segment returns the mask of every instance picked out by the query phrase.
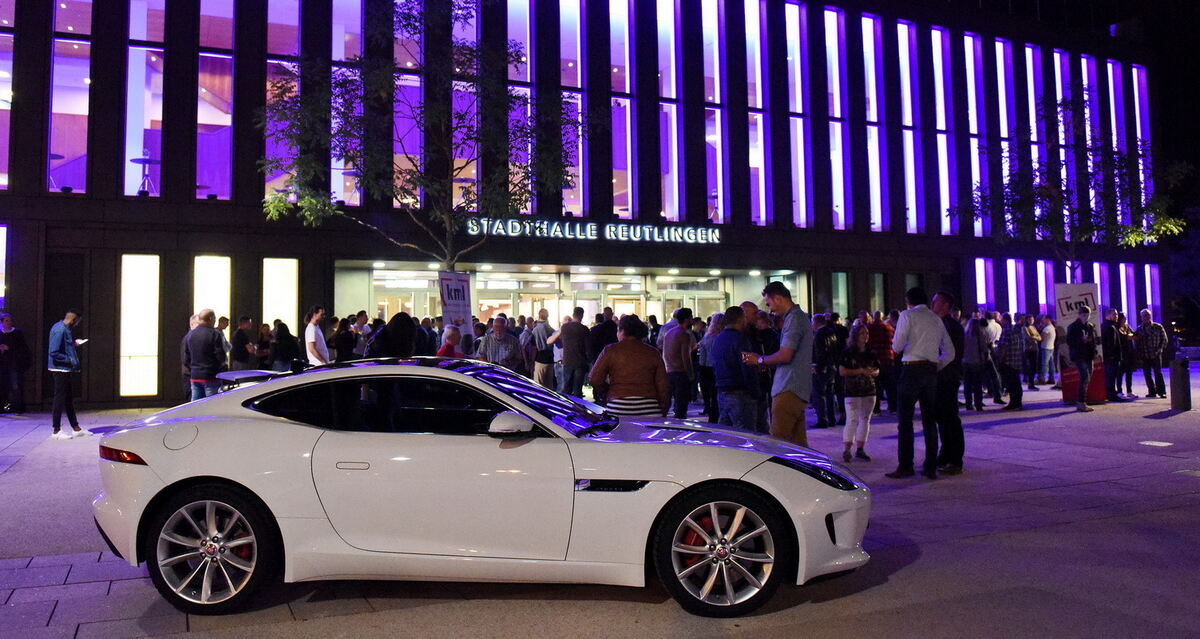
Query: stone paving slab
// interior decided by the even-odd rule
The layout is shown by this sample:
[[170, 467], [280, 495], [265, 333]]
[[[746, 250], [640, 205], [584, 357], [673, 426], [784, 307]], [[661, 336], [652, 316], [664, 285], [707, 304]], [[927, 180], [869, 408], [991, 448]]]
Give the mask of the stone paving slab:
[[8, 630], [0, 627], [0, 639], [75, 639], [76, 628], [72, 627], [58, 626], [59, 627], [51, 626], [50, 627], [28, 628], [16, 630]]
[[18, 569], [27, 567], [31, 559], [30, 557], [13, 557], [15, 558], [0, 559], [0, 570], [7, 570]]
[[34, 557], [28, 567], [35, 567], [61, 565], [97, 563], [100, 553], [98, 552], [88, 552], [84, 553], [80, 553], [60, 555], [51, 555]]
[[137, 637], [152, 636], [186, 632], [188, 628], [187, 619], [183, 614], [157, 617], [84, 623], [80, 624], [74, 639], [109, 639], [117, 637]]
[[161, 597], [150, 597], [136, 595], [106, 595], [79, 598], [59, 606], [50, 621], [50, 625], [75, 625], [88, 622], [133, 619], [176, 615], [184, 616]]
[[188, 619], [190, 632], [205, 632], [283, 622], [291, 622], [295, 619], [288, 604], [284, 602], [264, 608], [243, 612], [220, 616], [189, 615]]
[[0, 588], [11, 589], [42, 586], [64, 584], [71, 565], [31, 568], [25, 568], [0, 571]]
[[78, 564], [72, 565], [70, 573], [67, 578], [67, 583], [75, 583], [93, 581], [110, 581], [148, 577], [148, 572], [145, 564], [138, 566], [132, 566], [124, 562], [102, 562], [104, 563]]
[[0, 606], [0, 628], [5, 630], [28, 628], [36, 628], [46, 626], [48, 621], [56, 606], [57, 602], [53, 601], [41, 601], [39, 602], [17, 603], [10, 603]]
[[39, 601], [67, 600], [88, 597], [105, 596], [109, 591], [109, 582], [88, 582], [90, 583], [72, 584], [15, 589], [9, 599], [9, 603], [19, 603]]

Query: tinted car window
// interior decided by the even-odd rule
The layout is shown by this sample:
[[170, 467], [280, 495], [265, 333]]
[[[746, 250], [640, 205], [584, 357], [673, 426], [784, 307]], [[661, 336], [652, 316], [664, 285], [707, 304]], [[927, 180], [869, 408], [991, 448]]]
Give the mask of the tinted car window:
[[452, 435], [470, 435], [485, 434], [493, 417], [507, 408], [486, 395], [464, 385], [444, 380], [415, 377], [380, 377], [357, 380], [345, 380], [331, 383], [336, 427], [342, 430], [367, 432], [430, 433]]
[[319, 383], [286, 390], [255, 401], [252, 408], [261, 412], [306, 424], [327, 428], [334, 426], [330, 387], [330, 383]]

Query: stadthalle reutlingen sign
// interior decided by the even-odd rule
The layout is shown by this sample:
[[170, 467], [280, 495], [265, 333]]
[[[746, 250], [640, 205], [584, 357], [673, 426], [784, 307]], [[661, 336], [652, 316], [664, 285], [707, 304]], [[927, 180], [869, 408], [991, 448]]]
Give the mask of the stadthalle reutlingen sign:
[[710, 244], [720, 244], [720, 229], [711, 227], [665, 226], [616, 222], [601, 223], [585, 221], [531, 219], [497, 219], [485, 217], [468, 218], [465, 230], [468, 235], [542, 238], [572, 240], [667, 243]]

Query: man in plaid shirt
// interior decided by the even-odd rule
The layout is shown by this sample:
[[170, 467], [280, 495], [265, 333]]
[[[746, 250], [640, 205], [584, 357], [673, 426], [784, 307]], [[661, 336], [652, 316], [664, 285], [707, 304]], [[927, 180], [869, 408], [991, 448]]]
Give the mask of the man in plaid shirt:
[[886, 393], [889, 411], [895, 414], [897, 405], [896, 386], [897, 376], [895, 358], [895, 353], [893, 349], [894, 327], [886, 322], [882, 311], [876, 311], [873, 322], [866, 324], [869, 336], [867, 347], [876, 357], [879, 361], [880, 371], [877, 387], [877, 401], [874, 409], [876, 414], [881, 413], [882, 401]]
[[1142, 361], [1144, 378], [1148, 389], [1147, 398], [1157, 397], [1166, 398], [1166, 392], [1162, 370], [1162, 357], [1168, 338], [1166, 331], [1162, 325], [1153, 321], [1150, 309], [1143, 309], [1140, 313], [1140, 323], [1135, 335], [1135, 341], [1138, 353]]
[[1003, 384], [1007, 389], [1010, 395], [1009, 403], [1002, 409], [1011, 411], [1022, 410], [1023, 390], [1021, 380], [1021, 374], [1025, 361], [1025, 327], [1014, 324], [1010, 315], [1006, 313], [1000, 318], [1003, 329], [996, 354], [996, 358]]

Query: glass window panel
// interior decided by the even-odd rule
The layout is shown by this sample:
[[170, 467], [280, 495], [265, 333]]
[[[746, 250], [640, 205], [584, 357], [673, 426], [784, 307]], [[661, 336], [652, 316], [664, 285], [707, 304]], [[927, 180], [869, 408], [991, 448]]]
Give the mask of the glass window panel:
[[870, 274], [870, 293], [869, 306], [871, 310], [886, 310], [886, 277], [884, 273], [875, 272]]
[[877, 71], [878, 64], [879, 34], [878, 27], [879, 19], [873, 16], [863, 15], [861, 22], [863, 44], [864, 76], [866, 95], [866, 118], [868, 122], [879, 122], [879, 75]]
[[[272, 83], [295, 78], [297, 67], [297, 63], [275, 60], [267, 60], [267, 84], [265, 89], [268, 101], [271, 101]], [[269, 197], [277, 193], [287, 193], [289, 190], [287, 182], [291, 177], [290, 173], [279, 171], [273, 171], [265, 175], [265, 185], [264, 196]], [[269, 158], [285, 159], [294, 155], [296, 150], [267, 135], [265, 154]], [[280, 122], [272, 121], [267, 123], [267, 130], [275, 130], [284, 125]]]
[[158, 255], [136, 255], [124, 254], [121, 259], [119, 362], [119, 396], [152, 396], [158, 394], [160, 259]]
[[631, 68], [630, 61], [630, 0], [610, 0], [609, 7], [610, 47], [610, 59], [612, 78], [611, 87], [613, 91], [621, 93], [629, 93]]
[[767, 186], [767, 179], [765, 115], [759, 113], [749, 113], [749, 151], [750, 193], [750, 212], [753, 223], [757, 225], [766, 225], [769, 220], [769, 206]]
[[1148, 88], [1146, 72], [1145, 68], [1139, 65], [1132, 65], [1132, 80], [1135, 126], [1140, 177], [1140, 185], [1143, 204], [1147, 203], [1153, 191], [1153, 184], [1150, 163], [1148, 157], [1151, 150], [1150, 108], [1148, 102]]
[[47, 188], [52, 191], [75, 192], [80, 193], [86, 190], [88, 107], [91, 80], [89, 75], [90, 48], [89, 43], [58, 39], [54, 41]]
[[872, 231], [884, 231], [882, 172], [884, 166], [881, 150], [882, 142], [879, 125], [867, 125], [867, 154], [868, 184], [870, 211], [870, 225]]
[[201, 54], [199, 60], [196, 177], [196, 197], [211, 199], [229, 199], [231, 188], [233, 84], [233, 56]]
[[657, 0], [658, 62], [659, 96], [666, 98], [675, 98], [676, 94], [677, 22], [676, 0]]
[[332, 44], [332, 59], [336, 61], [342, 61], [361, 56], [362, 52], [362, 17], [363, 11], [362, 0], [333, 0]]
[[843, 81], [842, 72], [843, 64], [844, 34], [842, 28], [841, 11], [827, 8], [824, 13], [825, 29], [825, 51], [828, 86], [827, 91], [830, 117], [837, 118], [843, 117]]
[[401, 190], [393, 205], [399, 207], [413, 207], [420, 203], [421, 193], [405, 176], [405, 171], [418, 171], [422, 165], [422, 133], [419, 124], [423, 102], [420, 76], [402, 74], [396, 84], [393, 118], [393, 159], [397, 183]]
[[946, 58], [947, 50], [946, 41], [948, 37], [947, 32], [939, 27], [934, 27], [931, 31], [934, 91], [935, 107], [935, 127], [939, 130], [948, 130], [947, 85], [948, 81], [946, 71], [947, 63]]
[[804, 28], [804, 16], [801, 5], [789, 2], [785, 7], [785, 22], [788, 69], [789, 97], [789, 110], [794, 113], [802, 113], [804, 109], [804, 84], [803, 53], [807, 40], [806, 32]]
[[8, 27], [12, 27], [14, 22], [15, 6], [15, 2], [11, 1], [0, 3], [0, 26]]
[[206, 47], [232, 50], [233, 46], [234, 20], [234, 3], [228, 0], [201, 0], [199, 43], [201, 47]]
[[130, 28], [129, 35], [130, 39], [147, 42], [160, 43], [164, 42], [165, 14], [165, 6], [166, 0], [130, 0]]
[[614, 98], [612, 102], [612, 127], [613, 173], [612, 179], [614, 215], [622, 219], [632, 219], [632, 205], [636, 200], [633, 194], [632, 165], [633, 158], [631, 129], [632, 121], [631, 104], [629, 98]]
[[839, 314], [844, 318], [849, 317], [849, 273], [835, 270], [832, 274], [832, 285], [831, 290], [832, 298], [831, 311]]
[[4, 225], [0, 225], [0, 310], [7, 309], [6, 302], [7, 297], [6, 280], [7, 246], [7, 227]]
[[91, 33], [91, 24], [92, 4], [90, 0], [58, 0], [55, 4], [55, 31], [73, 35], [87, 35]]
[[902, 134], [902, 150], [904, 158], [905, 199], [906, 215], [906, 232], [911, 233], [919, 233], [923, 228], [923, 221], [920, 216], [919, 205], [919, 195], [917, 180], [917, 168], [915, 132], [911, 129], [903, 129]]
[[11, 121], [13, 43], [13, 37], [8, 34], [0, 34], [0, 189], [6, 189], [8, 185], [9, 163], [9, 145]]
[[679, 141], [677, 108], [675, 104], [667, 103], [661, 103], [660, 108], [660, 171], [662, 178], [661, 190], [662, 194], [662, 208], [661, 215], [669, 221], [679, 221], [679, 182], [678, 141]]
[[948, 211], [952, 201], [953, 186], [951, 178], [952, 171], [950, 142], [948, 133], [938, 133], [936, 140], [937, 145], [939, 212], [941, 220], [941, 231], [944, 236], [955, 233], [957, 229], [957, 221], [951, 217]]
[[563, 93], [563, 117], [578, 126], [564, 127], [563, 134], [563, 144], [574, 148], [572, 152], [568, 153], [566, 157], [571, 186], [562, 190], [564, 213], [576, 217], [581, 217], [584, 212], [585, 195], [584, 180], [585, 170], [584, 163], [586, 155], [585, 142], [582, 137], [583, 98], [582, 94], [571, 92]]
[[[509, 114], [510, 128], [526, 130], [530, 125], [532, 117], [532, 104], [531, 91], [528, 87], [510, 86], [510, 94], [517, 98], [512, 104], [512, 108]], [[533, 150], [529, 145], [522, 149], [517, 149], [512, 155], [510, 163], [510, 176], [529, 175], [526, 169], [530, 164]], [[465, 186], [473, 184], [475, 171], [473, 167], [469, 167], [469, 173], [465, 164], [456, 161], [456, 168], [463, 165], [464, 169], [455, 178], [456, 183]], [[535, 203], [531, 201], [526, 203], [520, 213], [530, 213]], [[456, 105], [456, 109], [463, 110]], [[472, 152], [471, 157], [475, 157]]]
[[846, 200], [846, 193], [848, 189], [849, 173], [847, 169], [845, 149], [846, 144], [845, 135], [845, 128], [842, 122], [833, 121], [829, 122], [830, 145], [830, 161], [832, 184], [833, 226], [835, 230], [846, 230], [849, 219], [848, 204]]
[[1024, 290], [1024, 264], [1022, 259], [1006, 259], [1006, 277], [1008, 292], [1008, 311], [1026, 313], [1026, 308]]
[[262, 321], [273, 325], [274, 320], [280, 320], [288, 325], [290, 331], [294, 336], [300, 329], [297, 322], [299, 302], [298, 279], [299, 260], [292, 258], [264, 258], [262, 264], [263, 275], [262, 288]]
[[762, 108], [763, 64], [762, 35], [763, 31], [762, 20], [762, 0], [745, 0], [746, 41], [747, 45], [747, 72], [748, 106], [752, 108]]
[[1011, 68], [1012, 64], [1010, 43], [1004, 40], [997, 39], [995, 45], [997, 76], [997, 97], [999, 108], [999, 134], [1001, 138], [1008, 138], [1010, 134], [1010, 123], [1013, 119], [1012, 108], [1010, 101], [1012, 75]]
[[161, 50], [130, 46], [128, 61], [127, 80], [123, 193], [129, 195], [158, 196], [160, 187], [163, 78], [163, 59]]
[[1025, 45], [1026, 76], [1026, 90], [1029, 124], [1030, 122], [1030, 140], [1035, 143], [1041, 140], [1041, 127], [1038, 116], [1038, 106], [1043, 99], [1042, 88], [1042, 68], [1040, 48], [1035, 45]]
[[978, 112], [978, 105], [982, 102], [979, 92], [981, 88], [980, 80], [982, 60], [980, 59], [979, 42], [979, 37], [973, 34], [965, 34], [964, 39], [964, 53], [967, 107], [967, 119], [968, 131], [970, 135], [976, 135], [980, 132]]
[[531, 82], [532, 53], [531, 41], [530, 0], [508, 0], [507, 5], [508, 31], [508, 39], [514, 42], [519, 46], [522, 53], [522, 64], [509, 66], [509, 79], [514, 81]]
[[[193, 309], [196, 314], [205, 309], [212, 309], [218, 317], [231, 317], [231, 257], [203, 255], [193, 257]], [[225, 334], [228, 338], [228, 329]]]
[[582, 72], [581, 65], [582, 61], [581, 52], [582, 31], [581, 26], [581, 0], [559, 0], [560, 18], [560, 64], [561, 82], [562, 86], [581, 87]]
[[272, 55], [294, 56], [299, 54], [299, 30], [300, 0], [268, 0], [267, 9], [268, 18], [267, 31], [267, 54]]
[[[477, 160], [479, 155], [473, 140], [465, 137], [466, 131], [463, 126], [464, 122], [478, 122], [477, 99], [479, 95], [463, 84], [457, 84], [452, 92], [452, 109], [455, 114], [452, 126], [461, 137], [452, 141], [455, 156], [453, 160], [454, 204], [458, 205], [462, 203], [467, 192], [475, 190], [477, 183]], [[524, 95], [524, 101], [528, 103], [530, 91], [514, 87], [513, 91]], [[522, 117], [530, 117], [527, 112]]]
[[912, 62], [915, 58], [913, 47], [915, 46], [914, 34], [915, 26], [911, 23], [900, 21], [897, 26], [901, 100], [901, 125], [906, 126], [914, 126], [914, 109], [913, 98], [916, 93], [915, 79], [913, 75], [913, 66]]
[[[332, 148], [330, 158], [330, 173], [331, 185], [335, 200], [339, 200], [350, 206], [357, 206], [361, 204], [362, 194], [361, 171], [351, 163], [339, 156], [339, 150]], [[357, 80], [359, 76], [357, 69], [347, 69], [339, 66], [333, 70], [344, 78]], [[349, 106], [355, 114], [361, 113], [361, 104], [356, 104]], [[335, 120], [332, 125], [336, 129], [340, 124], [340, 120]], [[334, 110], [335, 118], [340, 118]]]
[[707, 215], [710, 221], [720, 223], [724, 221], [726, 216], [725, 208], [726, 204], [724, 177], [724, 123], [722, 110], [708, 107], [705, 111], [706, 134], [705, 138], [707, 191], [708, 210]]
[[800, 117], [792, 117], [790, 123], [791, 177], [792, 175], [793, 222], [797, 227], [808, 228], [810, 219], [808, 197], [808, 156], [806, 142], [806, 121]]

